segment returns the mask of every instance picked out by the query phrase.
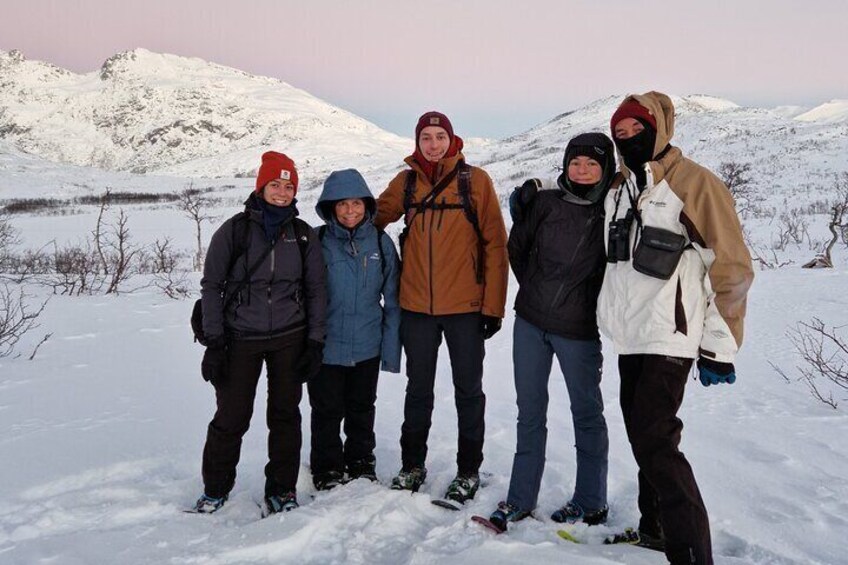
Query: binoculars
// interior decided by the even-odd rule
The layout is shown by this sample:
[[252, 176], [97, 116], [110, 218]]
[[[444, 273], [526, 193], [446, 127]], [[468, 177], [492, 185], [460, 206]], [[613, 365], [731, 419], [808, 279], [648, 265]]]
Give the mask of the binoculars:
[[607, 263], [625, 262], [630, 260], [630, 232], [634, 216], [632, 209], [628, 209], [624, 217], [615, 219], [609, 224], [608, 234]]

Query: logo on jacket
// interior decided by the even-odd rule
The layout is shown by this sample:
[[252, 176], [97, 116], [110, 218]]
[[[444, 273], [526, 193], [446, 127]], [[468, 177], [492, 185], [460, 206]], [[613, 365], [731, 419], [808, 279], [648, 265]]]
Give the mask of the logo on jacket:
[[648, 204], [661, 208], [667, 207], [667, 203], [663, 201], [655, 200], [649, 200]]
[[380, 256], [378, 252], [374, 252], [369, 258], [369, 259], [374, 260], [379, 260], [380, 258]]

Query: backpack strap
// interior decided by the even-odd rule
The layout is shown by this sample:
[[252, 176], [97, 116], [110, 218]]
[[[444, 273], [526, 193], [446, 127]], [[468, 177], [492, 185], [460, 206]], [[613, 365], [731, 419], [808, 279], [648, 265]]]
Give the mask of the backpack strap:
[[292, 221], [294, 236], [298, 245], [301, 257], [301, 261], [305, 263], [305, 258], [309, 242], [309, 233], [312, 229], [310, 225], [304, 221], [298, 218], [294, 218]]
[[484, 264], [483, 260], [484, 250], [484, 246], [483, 237], [476, 211], [473, 207], [471, 200], [471, 169], [463, 160], [460, 164], [461, 169], [458, 174], [458, 193], [464, 215], [471, 225], [475, 232], [478, 242], [478, 249], [476, 271], [477, 281], [478, 285], [483, 283], [483, 276]]
[[416, 185], [417, 175], [416, 171], [412, 169], [409, 169], [405, 178], [404, 191], [404, 199], [403, 204], [404, 212], [408, 212], [410, 208], [412, 208], [414, 204], [414, 197]]

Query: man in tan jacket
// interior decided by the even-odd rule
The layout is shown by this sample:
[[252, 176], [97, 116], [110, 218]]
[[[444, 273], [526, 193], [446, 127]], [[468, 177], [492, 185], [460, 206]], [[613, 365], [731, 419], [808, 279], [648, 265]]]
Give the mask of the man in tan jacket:
[[427, 443], [434, 401], [434, 385], [438, 350], [444, 334], [449, 349], [459, 427], [456, 477], [449, 487], [446, 498], [462, 503], [474, 496], [479, 485], [478, 471], [483, 458], [485, 396], [482, 389], [484, 341], [499, 331], [504, 313], [508, 272], [506, 233], [498, 199], [491, 180], [484, 170], [465, 164], [461, 151], [463, 144], [446, 116], [437, 112], [427, 112], [416, 123], [416, 151], [404, 160], [410, 168], [399, 173], [378, 198], [375, 225], [382, 228], [404, 216], [406, 227], [401, 238], [403, 266], [400, 285], [400, 303], [402, 310], [401, 337], [407, 360], [407, 384], [401, 440], [402, 467], [391, 488], [417, 491], [426, 478]]
[[732, 198], [726, 186], [711, 172], [683, 156], [680, 149], [669, 144], [674, 132], [674, 110], [671, 99], [663, 93], [652, 92], [626, 97], [611, 119], [612, 137], [622, 158], [623, 183], [606, 195], [606, 238], [608, 263], [597, 307], [600, 330], [611, 338], [619, 355], [620, 401], [629, 440], [639, 468], [640, 537], [643, 544], [663, 547], [671, 564], [712, 564], [709, 519], [691, 468], [679, 447], [683, 425], [677, 414], [682, 403], [687, 377], [696, 358], [700, 381], [705, 385], [735, 382], [734, 358], [742, 342], [747, 293], [753, 280], [752, 262], [744, 241]]

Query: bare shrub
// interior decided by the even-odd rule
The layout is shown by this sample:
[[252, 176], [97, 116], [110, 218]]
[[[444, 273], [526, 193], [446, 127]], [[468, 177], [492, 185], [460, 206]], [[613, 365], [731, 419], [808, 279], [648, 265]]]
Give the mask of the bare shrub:
[[829, 212], [828, 227], [831, 234], [831, 238], [824, 246], [822, 251], [816, 255], [814, 259], [804, 265], [803, 268], [829, 267], [833, 268], [832, 254], [832, 250], [841, 237], [845, 242], [846, 232], [848, 229], [848, 223], [845, 218], [848, 207], [848, 172], [844, 172], [841, 176], [837, 176], [834, 183], [835, 192], [837, 196], [831, 203]]
[[158, 239], [143, 256], [140, 268], [142, 272], [154, 275], [154, 285], [158, 288], [167, 296], [174, 299], [186, 298], [191, 295], [191, 284], [184, 270], [178, 269], [185, 255], [184, 253], [174, 250], [170, 239], [166, 237], [163, 241]]
[[13, 353], [15, 346], [24, 334], [38, 326], [36, 321], [45, 308], [47, 301], [42, 302], [39, 306], [33, 309], [27, 302], [28, 295], [25, 294], [22, 287], [16, 292], [5, 283], [0, 289], [0, 358], [7, 357]]
[[101, 259], [88, 240], [81, 244], [69, 245], [54, 248], [52, 270], [50, 276], [46, 279], [46, 283], [53, 288], [54, 293], [69, 295], [93, 294], [101, 290], [105, 281], [105, 277], [101, 269]]
[[755, 195], [750, 177], [751, 163], [730, 162], [722, 162], [718, 169], [718, 175], [727, 187], [733, 197], [736, 204], [737, 213], [741, 215], [746, 215], [752, 209]]
[[[814, 398], [835, 409], [838, 405], [838, 401], [834, 396], [834, 391], [848, 391], [848, 345], [837, 332], [838, 328], [828, 327], [818, 318], [814, 318], [809, 322], [798, 322], [795, 327], [787, 332], [787, 337], [801, 357], [802, 365], [796, 368], [799, 374], [795, 379], [805, 384]], [[791, 380], [782, 369], [772, 363], [772, 367], [787, 381]]]
[[177, 201], [177, 208], [195, 224], [196, 246], [196, 252], [194, 260], [194, 270], [198, 271], [203, 269], [204, 251], [202, 244], [202, 222], [212, 220], [216, 217], [207, 212], [211, 204], [209, 197], [205, 195], [191, 185], [179, 193], [179, 197]]
[[128, 226], [128, 216], [120, 209], [118, 219], [112, 226], [111, 236], [106, 241], [109, 250], [106, 256], [106, 272], [109, 276], [106, 294], [118, 293], [122, 284], [138, 271], [136, 261], [140, 252], [140, 248], [132, 243], [132, 238]]

